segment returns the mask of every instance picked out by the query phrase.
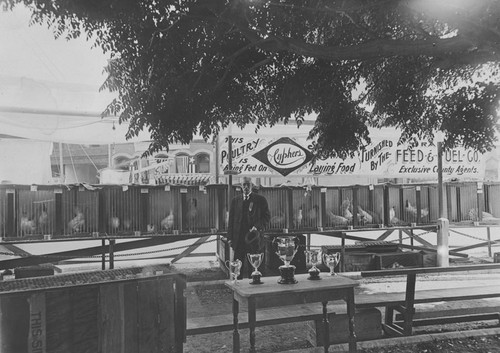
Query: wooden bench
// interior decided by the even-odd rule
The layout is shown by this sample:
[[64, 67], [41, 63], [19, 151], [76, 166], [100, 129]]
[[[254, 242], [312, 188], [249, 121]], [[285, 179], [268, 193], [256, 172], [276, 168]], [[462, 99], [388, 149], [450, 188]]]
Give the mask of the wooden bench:
[[[356, 296], [356, 307], [360, 308], [377, 307], [385, 307], [385, 319], [384, 328], [388, 334], [403, 335], [412, 335], [414, 326], [422, 326], [486, 320], [500, 320], [500, 313], [496, 312], [460, 315], [415, 319], [415, 304], [439, 302], [444, 301], [456, 301], [471, 300], [500, 297], [500, 283], [486, 286], [476, 287], [467, 286], [464, 280], [465, 287], [459, 288], [448, 288], [416, 291], [416, 279], [418, 274], [427, 274], [457, 272], [484, 271], [500, 269], [500, 263], [493, 264], [441, 267], [408, 268], [368, 271], [361, 272], [361, 276], [365, 278], [372, 277], [395, 276], [406, 275], [406, 292], [363, 294]], [[395, 321], [394, 312], [400, 313], [403, 321]]]
[[[256, 323], [257, 327], [280, 324], [309, 321], [322, 319], [322, 308], [321, 304], [317, 305], [308, 304], [310, 305], [297, 305], [265, 309], [260, 309], [257, 314], [258, 319]], [[186, 335], [192, 335], [212, 333], [233, 330], [233, 318], [232, 313], [218, 315], [213, 315], [209, 317], [196, 317], [187, 319], [187, 326]], [[246, 312], [242, 312], [239, 321], [239, 328], [244, 329], [249, 328], [248, 321], [248, 316]]]

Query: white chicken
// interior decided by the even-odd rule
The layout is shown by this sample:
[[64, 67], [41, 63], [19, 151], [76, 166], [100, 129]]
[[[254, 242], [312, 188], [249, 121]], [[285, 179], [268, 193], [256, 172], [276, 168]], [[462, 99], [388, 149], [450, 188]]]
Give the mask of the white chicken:
[[286, 218], [283, 212], [280, 212], [276, 215], [271, 217], [270, 222], [270, 227], [273, 229], [282, 229], [286, 227]]
[[28, 216], [27, 212], [24, 208], [23, 210], [20, 219], [20, 224], [21, 232], [22, 236], [29, 235], [34, 233], [36, 228], [36, 222]]
[[331, 224], [334, 226], [341, 225], [347, 225], [350, 221], [346, 218], [345, 217], [334, 214], [332, 211], [328, 211], [327, 214]]
[[163, 230], [168, 232], [169, 231], [173, 229], [174, 223], [174, 216], [173, 211], [174, 210], [170, 209], [170, 213], [161, 221], [161, 226]]
[[123, 229], [126, 231], [130, 231], [132, 228], [132, 220], [130, 216], [125, 216], [123, 220]]
[[351, 205], [350, 201], [351, 200], [347, 199], [342, 202], [342, 216], [348, 220], [348, 222], [352, 222], [353, 215], [350, 209]]
[[[412, 220], [416, 220], [417, 218], [417, 208], [412, 205], [411, 204], [409, 200], [406, 200], [405, 207], [405, 209], [408, 214]], [[421, 218], [424, 218], [428, 216], [429, 212], [427, 208], [423, 208], [420, 210], [421, 216]]]
[[45, 203], [42, 203], [42, 207], [41, 212], [38, 218], [38, 223], [40, 230], [42, 234], [46, 234], [48, 231], [49, 218], [47, 210], [47, 207]]
[[392, 225], [400, 225], [401, 223], [401, 222], [396, 216], [396, 211], [394, 206], [392, 206], [389, 211], [389, 224]]
[[304, 223], [309, 226], [315, 227], [318, 225], [319, 211], [319, 206], [317, 205], [313, 205], [311, 209], [306, 212]]
[[373, 216], [362, 208], [362, 207], [358, 205], [358, 214], [360, 222], [361, 222], [364, 224], [373, 224]]
[[302, 207], [299, 207], [299, 208], [295, 214], [294, 217], [294, 227], [295, 229], [299, 229], [302, 225], [303, 217], [303, 212]]
[[187, 226], [189, 231], [192, 232], [195, 230], [196, 225], [197, 211], [198, 213], [197, 206], [197, 200], [196, 198], [192, 198], [188, 200], [187, 205], [187, 210], [186, 214]]
[[110, 218], [110, 226], [113, 233], [117, 231], [120, 225], [120, 219], [116, 216], [114, 216]]

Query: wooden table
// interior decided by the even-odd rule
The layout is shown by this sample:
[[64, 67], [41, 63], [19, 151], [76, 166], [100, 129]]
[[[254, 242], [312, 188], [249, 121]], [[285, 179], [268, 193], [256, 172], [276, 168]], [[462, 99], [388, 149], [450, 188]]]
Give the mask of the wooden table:
[[250, 284], [248, 279], [239, 280], [236, 284], [231, 281], [224, 282], [233, 292], [233, 352], [240, 352], [240, 338], [238, 330], [238, 317], [240, 304], [246, 303], [248, 307], [248, 319], [250, 331], [250, 352], [255, 352], [255, 338], [256, 312], [257, 308], [278, 307], [289, 305], [321, 302], [323, 307], [324, 339], [324, 352], [328, 352], [329, 344], [329, 325], [327, 311], [327, 302], [334, 300], [344, 300], [347, 305], [347, 312], [349, 319], [349, 352], [356, 352], [356, 338], [354, 330], [354, 314], [355, 310], [354, 289], [358, 284], [358, 282], [339, 275], [331, 276], [323, 272], [320, 280], [307, 280], [308, 274], [294, 275], [298, 283], [294, 284], [278, 284], [279, 276], [262, 278], [263, 284], [255, 285]]

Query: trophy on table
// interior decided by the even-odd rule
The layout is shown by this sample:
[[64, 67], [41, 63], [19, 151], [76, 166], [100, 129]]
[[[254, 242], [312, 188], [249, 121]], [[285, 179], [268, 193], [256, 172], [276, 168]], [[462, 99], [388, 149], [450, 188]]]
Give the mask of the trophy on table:
[[261, 280], [262, 274], [258, 269], [261, 264], [263, 260], [264, 253], [252, 254], [247, 253], [247, 257], [249, 261], [249, 262], [254, 269], [254, 270], [251, 275], [252, 279], [253, 280], [249, 283], [252, 284], [260, 284], [264, 283]]
[[330, 276], [332, 276], [336, 275], [335, 271], [335, 267], [337, 266], [340, 261], [340, 253], [336, 252], [338, 253], [330, 254], [326, 254], [328, 253], [323, 254], [323, 260], [326, 266], [330, 268]]
[[309, 274], [308, 280], [317, 280], [321, 279], [320, 276], [320, 272], [321, 272], [316, 266], [317, 264], [321, 262], [321, 250], [317, 249], [309, 249], [311, 250], [306, 250], [305, 255], [306, 253], [306, 261], [307, 263], [312, 265], [308, 272]]
[[296, 279], [294, 278], [295, 266], [290, 264], [294, 257], [298, 249], [297, 240], [294, 236], [281, 236], [274, 239], [277, 243], [277, 251], [276, 253], [279, 257], [284, 263], [284, 265], [280, 266], [279, 269], [281, 276], [277, 283], [284, 284], [293, 284], [297, 283]]
[[233, 261], [226, 260], [225, 264], [230, 273], [230, 277], [234, 284], [238, 283], [237, 282], [237, 279], [240, 274], [240, 271], [242, 266], [242, 262], [238, 259], [237, 259]]

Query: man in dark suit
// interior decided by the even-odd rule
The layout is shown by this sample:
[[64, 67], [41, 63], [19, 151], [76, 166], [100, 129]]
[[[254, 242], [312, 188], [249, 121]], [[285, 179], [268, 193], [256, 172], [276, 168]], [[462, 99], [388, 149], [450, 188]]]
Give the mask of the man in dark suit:
[[253, 192], [253, 185], [251, 177], [243, 177], [242, 189], [243, 193], [234, 197], [231, 203], [229, 215], [228, 230], [228, 237], [229, 243], [234, 251], [234, 260], [238, 259], [242, 261], [243, 265], [240, 277], [247, 273], [249, 278], [253, 268], [249, 263], [247, 257], [248, 253], [252, 254], [264, 252], [265, 245], [264, 241], [263, 232], [267, 227], [270, 220], [270, 214], [268, 204], [266, 198]]

